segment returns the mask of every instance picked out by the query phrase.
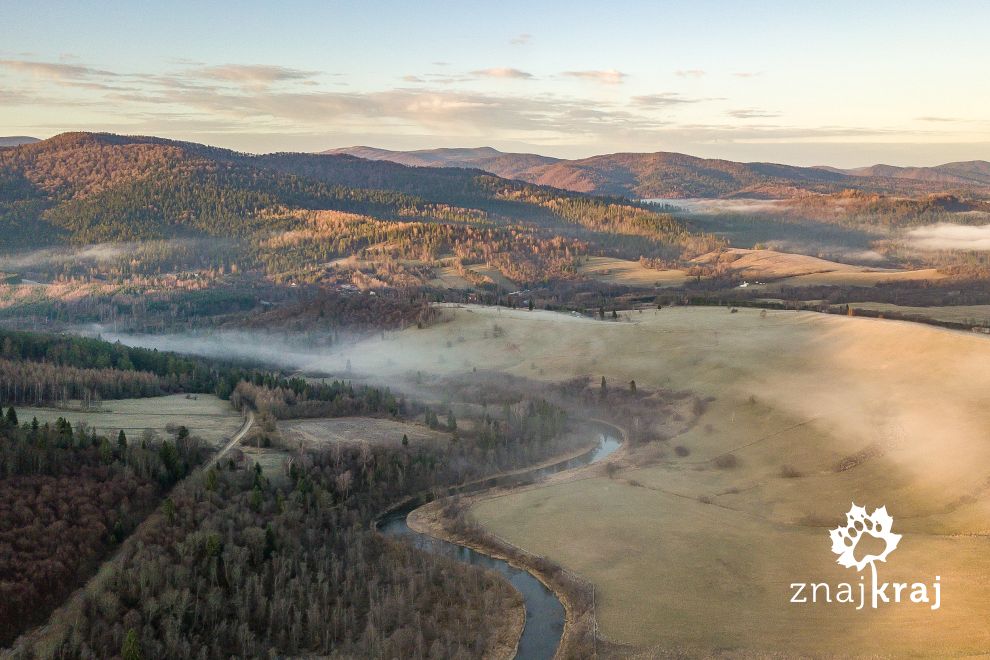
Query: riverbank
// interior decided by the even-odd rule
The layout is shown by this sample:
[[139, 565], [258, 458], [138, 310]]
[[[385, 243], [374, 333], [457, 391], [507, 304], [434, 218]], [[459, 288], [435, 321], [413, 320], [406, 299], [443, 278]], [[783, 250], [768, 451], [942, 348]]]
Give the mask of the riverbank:
[[[487, 556], [504, 561], [515, 567], [533, 574], [549, 589], [553, 591], [552, 587], [527, 567], [518, 565], [510, 558], [481, 545], [468, 538], [452, 533], [448, 533], [442, 523], [442, 505], [440, 500], [435, 500], [410, 512], [405, 520], [408, 527], [415, 532], [450, 543], [469, 548]], [[484, 657], [494, 660], [511, 660], [516, 657], [520, 641], [526, 622], [526, 608], [521, 595], [519, 606], [512, 609], [505, 614], [506, 623], [499, 631], [491, 650], [491, 654]]]
[[[418, 533], [470, 549], [506, 563], [535, 577], [560, 601], [565, 611], [563, 632], [554, 658], [588, 657], [588, 644], [594, 649], [594, 629], [593, 596], [590, 585], [544, 558], [532, 555], [477, 526], [468, 526], [457, 529], [456, 520], [444, 516], [444, 501], [435, 500], [409, 513], [406, 520], [409, 528]], [[518, 621], [513, 619], [504, 630], [514, 636], [510, 654], [498, 657], [515, 658], [525, 623], [525, 607]], [[487, 497], [486, 495], [464, 496], [461, 501], [468, 506]]]
[[[537, 465], [500, 476], [503, 486], [459, 496], [454, 507], [450, 506], [451, 500], [434, 500], [411, 511], [405, 521], [409, 529], [422, 535], [467, 548], [529, 573], [557, 598], [564, 609], [563, 629], [554, 657], [586, 657], [597, 654], [597, 629], [594, 612], [594, 586], [545, 558], [531, 554], [465, 519], [462, 513], [478, 502], [580, 475], [586, 469], [624, 456], [628, 450], [628, 436], [625, 429], [600, 419], [592, 419], [593, 423], [613, 430], [622, 443], [604, 433], [596, 445], [554, 458]], [[525, 611], [522, 620], [511, 620], [504, 630], [514, 635], [515, 642], [511, 654], [503, 657], [515, 657], [525, 623]], [[541, 477], [539, 484], [526, 483], [525, 478], [530, 476]], [[505, 477], [512, 477], [513, 484], [504, 484]]]

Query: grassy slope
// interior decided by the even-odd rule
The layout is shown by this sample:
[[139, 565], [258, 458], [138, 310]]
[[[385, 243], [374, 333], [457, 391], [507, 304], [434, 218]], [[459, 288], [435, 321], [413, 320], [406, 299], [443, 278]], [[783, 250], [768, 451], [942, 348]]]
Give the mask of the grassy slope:
[[[474, 510], [479, 519], [509, 540], [558, 560], [598, 585], [600, 626], [614, 641], [706, 652], [719, 647], [751, 652], [823, 653], [902, 652], [922, 648], [950, 654], [987, 651], [990, 633], [983, 624], [990, 613], [990, 597], [986, 592], [989, 449], [984, 435], [990, 419], [981, 395], [990, 385], [990, 343], [985, 338], [903, 323], [781, 312], [761, 318], [756, 310], [674, 309], [630, 315], [637, 323], [604, 323], [551, 314], [472, 309], [456, 312], [453, 322], [360, 345], [353, 355], [355, 370], [402, 373], [409, 368], [454, 372], [480, 363], [532, 377], [534, 361], [549, 381], [584, 373], [622, 383], [634, 377], [640, 386], [687, 388], [716, 398], [694, 429], [671, 443], [689, 446], [691, 455], [646, 468], [625, 468], [612, 480], [600, 477], [506, 496]], [[934, 614], [920, 605], [905, 605], [857, 613], [846, 606], [789, 605], [790, 581], [858, 581], [855, 572], [838, 567], [829, 548], [828, 528], [840, 522], [851, 501], [872, 507], [886, 504], [904, 541], [881, 571], [882, 580], [930, 580], [943, 577], [943, 608]], [[835, 472], [836, 464], [877, 442], [884, 452], [847, 471]], [[736, 448], [740, 467], [719, 470], [710, 459]], [[483, 337], [496, 321], [506, 333], [497, 340]], [[783, 478], [783, 465], [792, 466], [802, 477]], [[344, 355], [332, 355], [323, 366], [343, 365]], [[445, 349], [445, 340], [460, 336], [466, 340]]]

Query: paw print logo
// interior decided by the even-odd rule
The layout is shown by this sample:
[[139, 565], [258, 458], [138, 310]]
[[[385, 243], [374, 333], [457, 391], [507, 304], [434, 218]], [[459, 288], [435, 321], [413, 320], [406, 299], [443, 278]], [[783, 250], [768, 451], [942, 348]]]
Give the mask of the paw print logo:
[[[875, 561], [886, 561], [887, 557], [898, 545], [902, 535], [891, 533], [893, 518], [887, 513], [885, 505], [876, 509], [868, 516], [866, 509], [853, 503], [847, 515], [847, 525], [829, 531], [832, 542], [832, 551], [839, 556], [837, 563], [845, 567], [855, 567], [860, 572], [868, 563], [875, 571]], [[856, 547], [865, 534], [884, 542], [885, 546], [881, 554], [868, 554], [860, 559], [856, 559]]]

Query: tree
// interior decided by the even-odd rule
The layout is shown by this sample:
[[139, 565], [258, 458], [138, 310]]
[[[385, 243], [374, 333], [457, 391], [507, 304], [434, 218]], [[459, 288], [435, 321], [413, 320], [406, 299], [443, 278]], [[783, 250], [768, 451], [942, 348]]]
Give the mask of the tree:
[[121, 653], [123, 660], [141, 660], [142, 656], [136, 629], [130, 628], [126, 635], [122, 646]]
[[529, 301], [528, 307], [529, 311], [533, 311], [535, 306], [534, 303], [533, 299], [531, 298]]
[[170, 498], [166, 498], [163, 504], [163, 511], [169, 524], [173, 524], [175, 520], [176, 514], [176, 508], [173, 500], [169, 497]]
[[107, 465], [110, 465], [114, 459], [113, 450], [109, 440], [105, 436], [100, 440], [99, 451], [101, 461]]
[[453, 431], [457, 429], [457, 424], [456, 419], [452, 410], [448, 411], [447, 420], [447, 426], [448, 430]]
[[276, 551], [277, 547], [275, 533], [270, 522], [266, 527], [265, 532], [265, 544], [263, 554], [266, 560], [271, 558], [272, 554]]
[[407, 434], [403, 434], [402, 441], [402, 446], [404, 447], [408, 447], [409, 445], [409, 440]]
[[118, 448], [122, 453], [127, 447], [127, 440], [126, 435], [123, 429], [120, 429], [118, 435], [117, 440], [117, 444]]
[[6, 416], [6, 421], [9, 425], [14, 426], [18, 426], [18, 420], [16, 412], [13, 406], [10, 406], [7, 411]]
[[605, 376], [603, 375], [601, 378], [601, 381], [600, 390], [603, 397], [606, 393], [607, 389]]
[[612, 318], [613, 320], [617, 320], [618, 318], [617, 311], [613, 309], [612, 312]]
[[630, 391], [635, 394], [637, 390], [636, 388], [636, 384], [635, 380], [631, 380], [630, 383]]

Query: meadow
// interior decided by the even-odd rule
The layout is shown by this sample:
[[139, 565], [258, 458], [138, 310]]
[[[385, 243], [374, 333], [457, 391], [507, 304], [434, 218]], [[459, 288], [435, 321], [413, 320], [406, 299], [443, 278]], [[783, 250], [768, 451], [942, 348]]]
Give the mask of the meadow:
[[84, 422], [99, 433], [114, 436], [121, 429], [130, 437], [137, 439], [146, 428], [164, 435], [169, 425], [185, 425], [193, 435], [197, 435], [212, 446], [220, 445], [225, 438], [229, 438], [239, 429], [243, 422], [242, 418], [228, 403], [212, 395], [202, 394], [189, 395], [177, 394], [166, 396], [102, 401], [98, 410], [83, 410], [76, 408], [18, 407], [18, 416], [28, 422], [36, 416], [41, 424], [47, 422], [53, 423], [62, 416], [75, 427], [80, 422]]
[[319, 447], [333, 442], [360, 442], [395, 446], [401, 444], [404, 435], [410, 443], [433, 443], [450, 440], [445, 434], [430, 429], [424, 425], [394, 420], [365, 417], [341, 417], [279, 421], [278, 429], [283, 439], [291, 446]]
[[[350, 358], [355, 370], [398, 377], [418, 369], [449, 374], [481, 366], [554, 383], [583, 375], [621, 385], [635, 379], [640, 388], [687, 389], [708, 402], [698, 420], [684, 433], [655, 444], [645, 462], [634, 451], [618, 459], [610, 477], [599, 472], [500, 495], [475, 505], [472, 515], [489, 530], [531, 552], [554, 560], [596, 584], [599, 633], [619, 647], [699, 654], [727, 651], [744, 655], [774, 652], [801, 654], [904, 653], [924, 647], [944, 656], [988, 651], [990, 598], [985, 589], [990, 511], [990, 447], [985, 435], [990, 415], [983, 402], [990, 383], [990, 342], [984, 337], [908, 323], [807, 313], [677, 307], [622, 313], [617, 321], [600, 321], [554, 313], [467, 308], [445, 310], [448, 322], [370, 340], [320, 361], [328, 370]], [[881, 580], [943, 582], [941, 609], [910, 602], [861, 611], [840, 603], [790, 604], [792, 582], [859, 582], [860, 573], [837, 565], [830, 548], [829, 529], [843, 523], [852, 501], [871, 510], [885, 504], [903, 541], [880, 570]], [[630, 424], [660, 424], [662, 420], [630, 420]]]

